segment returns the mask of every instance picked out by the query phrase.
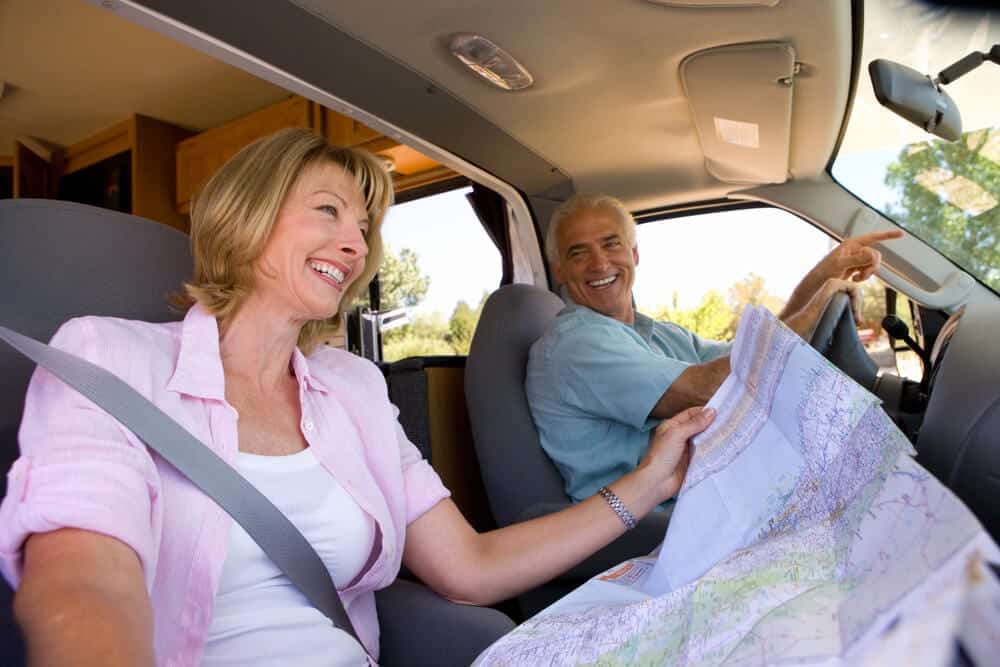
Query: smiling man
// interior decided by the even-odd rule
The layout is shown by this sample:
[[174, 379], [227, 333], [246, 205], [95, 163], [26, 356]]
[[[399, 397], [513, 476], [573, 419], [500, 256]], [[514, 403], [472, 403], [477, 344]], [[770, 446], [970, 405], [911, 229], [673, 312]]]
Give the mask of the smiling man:
[[[705, 339], [673, 323], [655, 321], [635, 310], [632, 288], [639, 259], [635, 221], [621, 202], [607, 195], [578, 195], [561, 205], [552, 216], [546, 238], [546, 252], [555, 278], [562, 284], [566, 306], [530, 351], [525, 390], [543, 446], [564, 477], [567, 495], [578, 502], [637, 466], [647, 448], [651, 431], [662, 420], [709, 399], [729, 373], [729, 344]], [[808, 338], [833, 295], [844, 290], [856, 296], [857, 284], [876, 272], [882, 256], [870, 245], [902, 235], [895, 230], [845, 240], [810, 271], [794, 291], [779, 317], [799, 335]]]

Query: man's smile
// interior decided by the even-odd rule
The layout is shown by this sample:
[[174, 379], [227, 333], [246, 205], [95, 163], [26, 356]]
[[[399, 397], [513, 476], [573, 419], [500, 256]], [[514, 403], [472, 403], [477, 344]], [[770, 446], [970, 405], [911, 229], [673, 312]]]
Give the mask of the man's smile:
[[588, 286], [596, 289], [600, 289], [608, 286], [617, 281], [618, 275], [616, 274], [605, 278], [593, 280], [587, 282]]

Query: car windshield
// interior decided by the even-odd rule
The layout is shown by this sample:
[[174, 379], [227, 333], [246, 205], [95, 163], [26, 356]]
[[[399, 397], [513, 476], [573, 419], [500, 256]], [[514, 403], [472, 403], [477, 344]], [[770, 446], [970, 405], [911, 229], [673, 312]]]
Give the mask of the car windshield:
[[995, 291], [1000, 291], [1000, 83], [1000, 66], [988, 62], [945, 88], [961, 110], [964, 135], [954, 144], [933, 137], [877, 104], [866, 66], [875, 58], [887, 58], [933, 76], [971, 51], [987, 51], [1000, 41], [1000, 9], [962, 10], [931, 5], [915, 0], [865, 2], [863, 57], [856, 98], [843, 143], [832, 169], [833, 178], [866, 202], [933, 247]]

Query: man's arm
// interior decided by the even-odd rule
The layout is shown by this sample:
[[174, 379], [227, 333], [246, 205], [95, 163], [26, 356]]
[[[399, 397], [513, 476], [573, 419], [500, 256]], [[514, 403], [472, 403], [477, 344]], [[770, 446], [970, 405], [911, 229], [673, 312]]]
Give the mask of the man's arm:
[[830, 279], [849, 280], [858, 283], [865, 281], [877, 271], [881, 262], [881, 253], [872, 246], [883, 241], [900, 238], [904, 235], [900, 229], [882, 232], [875, 232], [846, 239], [819, 262], [803, 279], [793, 291], [779, 318], [788, 323], [788, 318], [802, 311], [827, 283]]
[[669, 386], [650, 412], [650, 418], [667, 419], [691, 407], [705, 404], [712, 395], [716, 392], [730, 372], [730, 359], [728, 354], [711, 361], [690, 366]]
[[[711, 361], [690, 366], [668, 386], [651, 411], [650, 418], [669, 418], [690, 407], [705, 404], [718, 389], [731, 370], [729, 354]], [[820, 285], [801, 309], [789, 315], [783, 312], [780, 318], [786, 325], [804, 339], [808, 341], [831, 299], [837, 292], [847, 292], [851, 298], [856, 320], [859, 316], [860, 303], [858, 283], [845, 279], [829, 278]]]

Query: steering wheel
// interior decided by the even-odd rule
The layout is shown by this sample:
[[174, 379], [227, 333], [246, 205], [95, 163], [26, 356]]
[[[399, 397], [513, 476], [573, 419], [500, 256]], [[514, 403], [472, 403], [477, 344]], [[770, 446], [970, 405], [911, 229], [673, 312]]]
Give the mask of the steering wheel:
[[878, 371], [878, 367], [868, 354], [860, 340], [850, 304], [850, 297], [845, 293], [841, 292], [834, 295], [827, 306], [810, 339], [810, 344], [841, 370], [864, 387], [870, 390], [874, 387]]

